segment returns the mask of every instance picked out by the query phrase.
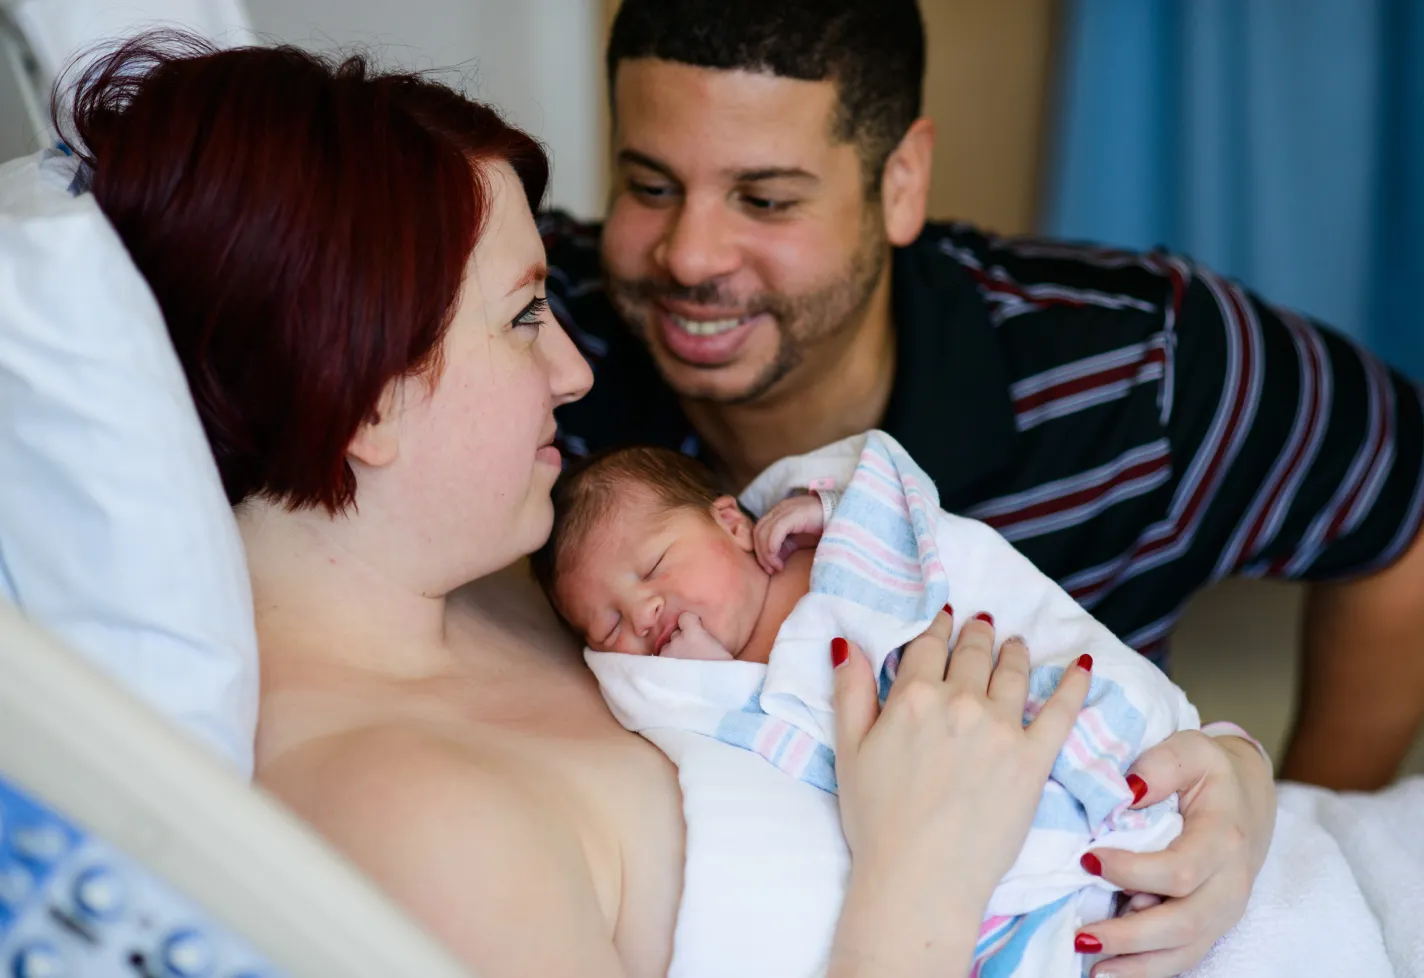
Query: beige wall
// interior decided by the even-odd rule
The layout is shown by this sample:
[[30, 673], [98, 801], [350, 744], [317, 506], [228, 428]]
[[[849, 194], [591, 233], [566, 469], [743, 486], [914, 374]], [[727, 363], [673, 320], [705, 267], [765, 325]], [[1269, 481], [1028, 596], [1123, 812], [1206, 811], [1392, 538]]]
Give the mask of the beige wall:
[[1056, 0], [921, 0], [928, 40], [925, 106], [938, 131], [930, 208], [931, 216], [967, 219], [1005, 233], [1033, 230], [1037, 204], [1046, 88], [1050, 74]]
[[[930, 216], [967, 219], [1005, 233], [1033, 229], [1045, 115], [1044, 98], [1050, 70], [1056, 0], [920, 0], [929, 39], [925, 107], [938, 131]], [[604, 0], [609, 24], [619, 0]]]

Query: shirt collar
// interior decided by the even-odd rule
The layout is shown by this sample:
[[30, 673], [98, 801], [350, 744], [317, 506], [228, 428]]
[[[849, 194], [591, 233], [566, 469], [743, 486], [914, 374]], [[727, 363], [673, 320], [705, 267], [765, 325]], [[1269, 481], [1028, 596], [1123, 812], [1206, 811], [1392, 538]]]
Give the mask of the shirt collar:
[[1013, 461], [1017, 433], [1010, 391], [1011, 374], [977, 287], [959, 263], [939, 249], [940, 234], [928, 228], [913, 245], [894, 250], [892, 269], [893, 314], [896, 333], [896, 377], [882, 427], [898, 440], [938, 486], [944, 509], [961, 508], [983, 497], [982, 484]]

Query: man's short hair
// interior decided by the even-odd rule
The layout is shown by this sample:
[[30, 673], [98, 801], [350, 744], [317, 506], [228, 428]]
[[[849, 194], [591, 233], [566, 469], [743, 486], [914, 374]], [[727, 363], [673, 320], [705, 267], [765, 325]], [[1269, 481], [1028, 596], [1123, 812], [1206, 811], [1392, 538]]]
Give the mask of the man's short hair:
[[921, 111], [925, 58], [925, 32], [917, 0], [624, 0], [613, 25], [605, 60], [611, 97], [618, 64], [627, 59], [647, 57], [716, 69], [745, 70], [810, 81], [834, 81], [838, 87], [838, 106], [833, 137], [857, 144], [870, 197], [877, 197], [886, 161]]
[[554, 510], [554, 522], [548, 542], [530, 557], [534, 577], [554, 605], [554, 586], [571, 549], [577, 547], [631, 489], [642, 486], [666, 509], [689, 508], [709, 513], [722, 492], [716, 475], [699, 461], [669, 449], [651, 446], [633, 446], [609, 449], [572, 462], [556, 481], [551, 494]]

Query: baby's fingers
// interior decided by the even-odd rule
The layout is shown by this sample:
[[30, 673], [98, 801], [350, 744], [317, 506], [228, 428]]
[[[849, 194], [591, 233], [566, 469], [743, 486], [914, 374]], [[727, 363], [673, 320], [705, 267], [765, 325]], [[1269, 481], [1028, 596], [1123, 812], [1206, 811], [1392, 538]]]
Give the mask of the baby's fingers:
[[787, 529], [783, 521], [773, 517], [764, 519], [755, 526], [753, 536], [756, 557], [763, 570], [770, 574], [778, 572], [784, 568], [784, 560], [782, 554], [783, 544], [787, 536]]

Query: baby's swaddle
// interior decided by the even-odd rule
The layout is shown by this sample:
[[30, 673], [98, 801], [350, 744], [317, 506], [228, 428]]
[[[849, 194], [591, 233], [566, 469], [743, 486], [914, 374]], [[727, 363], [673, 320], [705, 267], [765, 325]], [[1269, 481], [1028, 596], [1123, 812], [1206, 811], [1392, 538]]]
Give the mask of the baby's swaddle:
[[1089, 847], [1159, 850], [1181, 831], [1174, 800], [1134, 812], [1124, 774], [1140, 751], [1199, 721], [1195, 709], [1162, 673], [1124, 645], [988, 526], [942, 512], [934, 485], [891, 437], [876, 430], [774, 465], [746, 490], [741, 501], [757, 514], [801, 488], [836, 488], [843, 494], [817, 548], [809, 589], [778, 632], [769, 664], [693, 661], [590, 652], [585, 653], [619, 722], [658, 744], [678, 766], [688, 830], [687, 865], [671, 975], [813, 975], [825, 960], [849, 868], [835, 802], [833, 680], [827, 648], [832, 637], [845, 636], [861, 645], [887, 693], [904, 643], [921, 633], [946, 602], [963, 614], [991, 610], [999, 635], [1022, 634], [1033, 660], [1027, 721], [1054, 690], [1064, 668], [1085, 651], [1094, 657], [1092, 689], [1075, 729], [1056, 761], [1024, 849], [992, 897], [976, 954], [975, 975], [1078, 975], [1084, 962], [1071, 949], [1074, 928], [1109, 915], [1112, 893], [1107, 883], [1082, 871], [1078, 860]]

